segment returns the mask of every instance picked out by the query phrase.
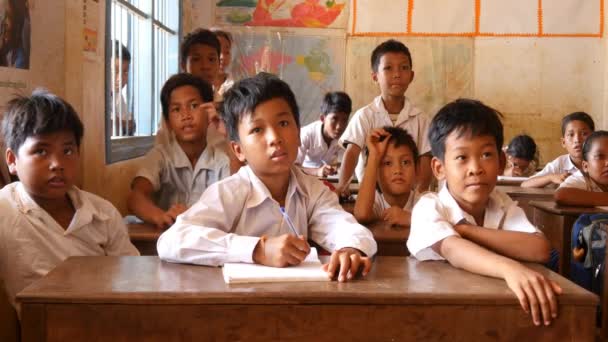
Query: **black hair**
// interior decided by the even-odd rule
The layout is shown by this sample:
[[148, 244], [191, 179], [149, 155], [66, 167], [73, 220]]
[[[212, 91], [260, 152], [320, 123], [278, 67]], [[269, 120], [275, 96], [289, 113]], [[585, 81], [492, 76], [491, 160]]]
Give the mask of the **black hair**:
[[512, 157], [519, 158], [530, 161], [534, 160], [537, 150], [537, 146], [533, 138], [527, 135], [523, 134], [514, 137], [510, 142], [507, 147], [506, 153], [512, 156]]
[[214, 32], [206, 29], [199, 28], [189, 33], [184, 37], [180, 46], [180, 61], [182, 65], [185, 65], [192, 46], [196, 44], [201, 44], [209, 46], [215, 49], [217, 53], [218, 59], [221, 53], [221, 48], [219, 40]]
[[118, 41], [116, 41], [118, 40], [114, 41], [114, 51], [115, 57], [118, 57], [122, 60], [127, 62], [131, 62], [131, 55], [127, 47]]
[[600, 130], [599, 131], [595, 131], [587, 137], [587, 138], [583, 144], [582, 152], [583, 160], [588, 161], [588, 154], [593, 146], [594, 141], [604, 137], [608, 137], [608, 131]]
[[215, 28], [215, 27], [210, 29], [216, 36], [224, 38], [232, 45], [233, 42], [233, 38], [231, 33], [218, 28]]
[[408, 48], [402, 43], [398, 41], [393, 39], [389, 39], [376, 47], [373, 51], [371, 57], [371, 66], [373, 72], [378, 72], [378, 67], [381, 59], [383, 55], [390, 52], [397, 53], [401, 53], [405, 54], [408, 58], [410, 62], [410, 66], [413, 67], [412, 57]]
[[352, 102], [349, 96], [345, 92], [337, 91], [335, 92], [330, 92], [326, 93], [323, 99], [321, 106], [321, 111], [322, 115], [326, 115], [330, 113], [346, 113], [348, 116], [352, 110]]
[[207, 81], [188, 73], [179, 73], [170, 77], [164, 84], [161, 90], [161, 102], [163, 118], [167, 121], [169, 120], [169, 106], [172, 92], [176, 89], [183, 86], [193, 86], [199, 93], [201, 99], [204, 103], [213, 101], [213, 97], [214, 95], [212, 87]]
[[593, 120], [591, 116], [588, 114], [584, 112], [573, 112], [563, 117], [561, 124], [562, 137], [564, 136], [566, 129], [567, 125], [572, 121], [581, 121], [587, 125], [590, 129], [591, 131], [595, 131], [595, 125]]
[[295, 96], [288, 84], [272, 74], [262, 72], [253, 77], [246, 78], [236, 83], [225, 93], [221, 113], [222, 118], [225, 124], [230, 139], [239, 142], [238, 129], [238, 125], [244, 117], [252, 114], [257, 106], [266, 101], [277, 98], [281, 98], [285, 100], [289, 106], [293, 114], [298, 128], [300, 127], [299, 116], [299, 110]]
[[68, 131], [74, 134], [77, 146], [79, 147], [84, 131], [83, 125], [78, 115], [72, 106], [68, 102], [44, 89], [35, 89], [31, 96], [27, 96], [19, 95], [9, 101], [6, 105], [2, 121], [2, 132], [6, 146], [10, 148], [16, 153], [28, 137], [45, 134], [63, 131]]
[[[404, 129], [399, 127], [391, 126], [385, 126], [381, 128], [390, 134], [389, 140], [388, 144], [393, 144], [395, 148], [402, 146], [408, 147], [412, 153], [415, 165], [417, 165], [419, 160], [419, 154], [416, 143], [411, 135]], [[369, 154], [369, 150], [365, 147], [365, 152], [366, 158]]]
[[500, 151], [503, 143], [503, 126], [501, 122], [502, 114], [496, 110], [488, 106], [477, 100], [469, 99], [457, 99], [441, 108], [432, 120], [428, 133], [428, 135], [433, 155], [443, 161], [445, 154], [445, 142], [448, 136], [453, 132], [457, 132], [459, 138], [467, 133], [471, 136], [491, 136], [495, 138], [497, 151]]

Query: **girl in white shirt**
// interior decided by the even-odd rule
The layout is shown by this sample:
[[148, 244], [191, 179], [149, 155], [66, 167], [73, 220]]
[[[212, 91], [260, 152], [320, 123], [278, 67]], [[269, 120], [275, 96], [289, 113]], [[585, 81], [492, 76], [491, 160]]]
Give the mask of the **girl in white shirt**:
[[565, 205], [584, 206], [604, 206], [608, 205], [608, 195], [606, 192], [608, 189], [608, 131], [595, 131], [584, 141], [582, 155], [583, 159], [582, 164], [582, 170], [567, 178], [559, 187], [555, 194], [555, 199], [557, 203]]
[[418, 151], [412, 136], [403, 129], [396, 127], [387, 126], [383, 128], [374, 129], [368, 137], [366, 143], [368, 154], [365, 172], [355, 206], [354, 214], [358, 221], [366, 223], [375, 220], [383, 220], [392, 225], [410, 225], [411, 213], [417, 197], [414, 188], [418, 158]]

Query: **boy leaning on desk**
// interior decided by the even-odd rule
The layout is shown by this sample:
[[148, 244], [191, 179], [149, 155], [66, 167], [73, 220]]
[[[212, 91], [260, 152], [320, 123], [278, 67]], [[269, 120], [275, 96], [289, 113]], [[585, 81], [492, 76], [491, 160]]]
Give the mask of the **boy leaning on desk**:
[[[300, 264], [310, 252], [308, 238], [332, 253], [329, 262], [323, 266], [329, 277], [342, 282], [352, 279], [360, 270], [364, 277], [371, 269], [371, 257], [377, 252], [377, 246], [370, 231], [356, 222], [353, 216], [340, 207], [337, 196], [315, 177], [307, 175], [294, 164], [300, 143], [299, 128], [299, 110], [293, 93], [287, 84], [274, 76], [263, 73], [236, 83], [224, 96], [222, 115], [231, 141], [230, 145], [237, 158], [247, 164], [235, 174], [210, 186], [190, 209], [178, 217], [174, 225], [159, 237], [157, 246], [159, 257], [165, 261], [217, 266], [232, 262], [255, 263], [269, 266], [282, 267]], [[294, 234], [288, 222], [293, 222]]]

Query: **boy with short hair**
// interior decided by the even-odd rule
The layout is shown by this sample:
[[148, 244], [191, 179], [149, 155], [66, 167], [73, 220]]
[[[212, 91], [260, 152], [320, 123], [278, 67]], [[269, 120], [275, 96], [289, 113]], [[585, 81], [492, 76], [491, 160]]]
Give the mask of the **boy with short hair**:
[[114, 86], [111, 93], [113, 101], [111, 120], [112, 126], [111, 136], [130, 136], [135, 133], [136, 125], [132, 112], [130, 112], [127, 103], [124, 98], [122, 91], [128, 83], [131, 59], [131, 55], [128, 49], [118, 41], [114, 41], [113, 59], [114, 63]]
[[300, 133], [301, 143], [296, 163], [301, 164], [304, 172], [319, 177], [324, 177], [337, 173], [335, 166], [341, 154], [342, 150], [338, 141], [343, 132], [348, 122], [348, 118], [352, 109], [352, 103], [350, 97], [346, 93], [337, 91], [326, 93], [322, 102], [320, 120], [314, 122], [302, 128]]
[[411, 230], [407, 246], [413, 256], [420, 260], [446, 260], [454, 266], [471, 272], [503, 279], [516, 295], [524, 311], [531, 314], [535, 325], [540, 325], [543, 321], [546, 326], [557, 316], [557, 294], [561, 293], [561, 289], [557, 284], [515, 260], [540, 263], [549, 261], [550, 245], [546, 238], [528, 220], [523, 210], [505, 194], [495, 189], [499, 167], [499, 155], [503, 140], [503, 127], [497, 111], [476, 100], [459, 99], [443, 107], [432, 120], [429, 135], [433, 153], [432, 168], [436, 178], [446, 180], [446, 185], [437, 193], [428, 193], [420, 198], [413, 210]]
[[340, 141], [346, 148], [340, 173], [340, 180], [336, 189], [338, 193], [346, 192], [354, 171], [359, 181], [363, 179], [365, 161], [360, 153], [365, 146], [365, 140], [372, 129], [387, 126], [393, 126], [403, 128], [411, 134], [415, 141], [421, 156], [419, 164], [418, 181], [418, 189], [423, 191], [428, 189], [431, 180], [430, 159], [430, 145], [427, 137], [427, 133], [430, 120], [420, 109], [416, 108], [405, 95], [406, 90], [414, 78], [414, 74], [411, 55], [409, 49], [401, 42], [391, 39], [382, 43], [375, 48], [371, 56], [372, 78], [380, 87], [381, 95], [376, 97], [370, 104], [358, 110], [350, 121]]
[[[299, 133], [299, 112], [293, 92], [285, 82], [268, 74], [262, 73], [236, 83], [226, 94], [223, 105], [222, 115], [231, 140], [231, 147], [240, 160], [247, 163], [238, 173], [210, 186], [195, 205], [177, 218], [176, 223], [159, 238], [157, 245], [159, 257], [166, 261], [218, 266], [228, 262], [256, 263], [276, 267], [300, 264], [311, 250], [306, 239], [311, 239], [332, 253], [330, 262], [323, 266], [331, 278], [338, 269], [338, 281], [345, 281], [354, 277], [362, 266], [364, 276], [371, 269], [371, 258], [378, 249], [370, 231], [358, 224], [354, 218], [340, 207], [337, 196], [315, 177], [307, 175], [294, 165], [300, 140]], [[298, 232], [292, 234], [291, 226]]]
[[561, 127], [562, 138], [561, 143], [568, 153], [557, 158], [550, 163], [546, 164], [544, 168], [532, 177], [521, 184], [522, 187], [543, 187], [552, 184], [560, 184], [568, 177], [581, 169], [582, 162], [583, 158], [582, 153], [582, 147], [585, 140], [595, 129], [594, 121], [588, 113], [580, 112], [575, 112], [565, 116], [562, 120]]
[[35, 90], [31, 96], [19, 96], [8, 102], [2, 122], [2, 132], [7, 146], [6, 158], [11, 174], [19, 176], [20, 181], [8, 184], [0, 192], [0, 277], [4, 282], [9, 299], [14, 306], [16, 293], [43, 276], [67, 258], [73, 256], [140, 255], [130, 241], [121, 216], [111, 203], [95, 195], [79, 189], [75, 185], [79, 172], [80, 159], [79, 148], [83, 133], [83, 126], [74, 109], [61, 98], [42, 90]]
[[139, 170], [132, 181], [128, 204], [130, 211], [144, 221], [155, 224], [159, 228], [166, 228], [174, 222], [176, 217], [197, 201], [205, 189], [211, 184], [229, 175], [229, 164], [225, 152], [207, 144], [207, 130], [209, 125], [215, 118], [204, 108], [204, 104], [213, 101], [213, 94], [210, 84], [192, 74], [180, 73], [172, 76], [164, 85], [161, 91], [162, 114], [165, 124], [175, 137], [165, 144], [158, 144], [144, 157]]
[[412, 137], [404, 130], [397, 127], [387, 126], [383, 128], [374, 129], [367, 139], [367, 162], [365, 174], [358, 193], [354, 209], [354, 215], [359, 222], [366, 223], [376, 220], [383, 220], [392, 225], [410, 226], [411, 212], [418, 197], [414, 187], [418, 157], [418, 150]]
[[[180, 59], [181, 69], [185, 72], [192, 74], [202, 79], [213, 86], [220, 72], [220, 62], [221, 46], [216, 34], [209, 30], [200, 28], [189, 33], [184, 37], [180, 46]], [[214, 89], [214, 100], [217, 96], [218, 89]]]

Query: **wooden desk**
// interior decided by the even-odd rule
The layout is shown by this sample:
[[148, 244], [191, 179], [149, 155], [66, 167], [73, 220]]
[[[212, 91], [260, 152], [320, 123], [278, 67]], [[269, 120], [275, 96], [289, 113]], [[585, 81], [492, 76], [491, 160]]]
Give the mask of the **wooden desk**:
[[247, 341], [344, 341], [465, 340], [592, 341], [595, 329], [596, 296], [538, 265], [530, 266], [559, 283], [564, 290], [559, 299], [559, 317], [548, 327], [535, 327], [503, 280], [480, 276], [457, 269], [444, 262], [418, 262], [411, 258], [395, 257], [378, 257], [367, 279], [347, 283], [327, 282], [277, 283], [228, 285], [224, 283], [220, 268], [164, 263], [156, 257], [77, 257], [68, 260], [20, 293], [18, 297], [22, 304], [22, 341], [176, 341], [180, 340]]
[[127, 224], [129, 236], [131, 241], [134, 245], [139, 251], [141, 255], [157, 255], [156, 243], [158, 239], [164, 230], [159, 229], [155, 226], [151, 224], [145, 223], [139, 224]]
[[517, 201], [519, 206], [523, 209], [527, 217], [531, 221], [533, 221], [534, 215], [534, 208], [529, 205], [530, 201], [553, 201], [555, 189], [551, 188], [523, 188], [519, 186], [509, 185], [497, 185], [496, 188], [501, 191], [507, 194], [512, 200]]
[[392, 226], [382, 221], [377, 221], [365, 226], [371, 231], [378, 246], [377, 256], [406, 256], [410, 255], [409, 251], [407, 248], [406, 244], [410, 231], [410, 226]]
[[576, 220], [581, 214], [588, 213], [592, 214], [597, 213], [605, 213], [605, 210], [592, 207], [583, 207], [561, 206], [557, 205], [554, 201], [532, 201], [528, 203], [533, 209], [533, 223], [544, 233], [551, 243], [552, 247], [559, 251], [560, 255], [560, 274], [564, 275], [568, 277], [570, 275], [571, 243], [571, 234], [573, 225]]

